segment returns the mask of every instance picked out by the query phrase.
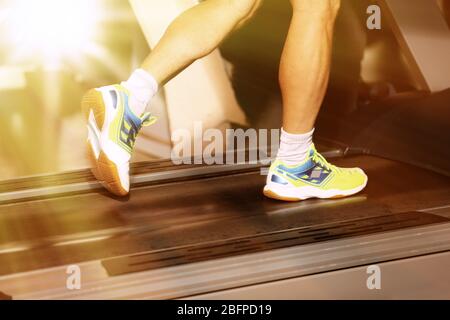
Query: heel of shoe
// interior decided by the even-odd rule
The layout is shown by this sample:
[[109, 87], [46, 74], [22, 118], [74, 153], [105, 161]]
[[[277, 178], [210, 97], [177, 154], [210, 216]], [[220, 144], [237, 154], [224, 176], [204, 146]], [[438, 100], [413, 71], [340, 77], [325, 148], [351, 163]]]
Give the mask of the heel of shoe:
[[90, 163], [91, 167], [91, 171], [95, 178], [100, 182], [104, 181], [100, 171], [98, 169], [98, 159], [97, 159], [94, 151], [90, 141], [87, 142], [86, 151], [86, 155]]
[[115, 163], [111, 161], [103, 151], [101, 151], [98, 161], [98, 167], [99, 175], [102, 177], [104, 184], [103, 184], [106, 189], [115, 195], [121, 197], [129, 195], [129, 190], [127, 190], [121, 185], [120, 178], [119, 170]]
[[92, 112], [95, 118], [96, 124], [99, 129], [103, 128], [105, 120], [105, 110], [106, 110], [104, 101], [102, 93], [96, 89], [92, 89], [85, 94], [82, 100], [82, 111], [85, 117], [86, 121], [89, 121], [91, 113]]

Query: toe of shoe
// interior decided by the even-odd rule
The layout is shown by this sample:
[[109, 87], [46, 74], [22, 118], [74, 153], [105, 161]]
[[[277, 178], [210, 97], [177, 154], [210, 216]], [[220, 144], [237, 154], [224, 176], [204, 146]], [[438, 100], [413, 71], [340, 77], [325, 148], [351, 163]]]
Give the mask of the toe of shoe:
[[366, 174], [362, 169], [358, 168], [352, 168], [350, 169], [346, 169], [345, 173], [344, 178], [346, 182], [347, 188], [352, 190], [361, 188], [362, 187], [366, 186], [368, 182], [368, 178]]
[[355, 177], [355, 184], [358, 186], [363, 186], [367, 185], [368, 181], [368, 177], [366, 173], [361, 169], [356, 167], [354, 175]]

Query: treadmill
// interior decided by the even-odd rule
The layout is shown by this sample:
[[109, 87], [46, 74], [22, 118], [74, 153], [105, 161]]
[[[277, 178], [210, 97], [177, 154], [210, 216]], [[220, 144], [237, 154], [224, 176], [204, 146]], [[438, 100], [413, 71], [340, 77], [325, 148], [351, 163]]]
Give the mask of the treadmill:
[[[370, 183], [363, 193], [347, 199], [335, 200], [312, 200], [295, 203], [285, 203], [265, 198], [261, 191], [265, 185], [264, 167], [259, 164], [243, 164], [219, 166], [186, 165], [175, 167], [169, 160], [134, 164], [132, 194], [126, 199], [115, 198], [104, 192], [88, 170], [13, 180], [0, 183], [0, 292], [13, 299], [162, 299], [201, 298], [212, 299], [393, 298], [450, 298], [449, 276], [450, 258], [450, 177], [403, 163], [363, 153], [358, 149], [324, 143], [319, 148], [339, 166], [361, 166], [369, 175]], [[383, 273], [383, 289], [374, 291], [367, 288], [367, 266], [378, 265]], [[80, 290], [67, 290], [68, 266], [80, 267], [83, 285]]]

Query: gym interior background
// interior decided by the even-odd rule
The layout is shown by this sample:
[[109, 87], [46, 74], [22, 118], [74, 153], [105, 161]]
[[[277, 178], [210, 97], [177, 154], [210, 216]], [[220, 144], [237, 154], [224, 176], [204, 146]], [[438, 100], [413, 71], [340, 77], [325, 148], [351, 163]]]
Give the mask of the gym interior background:
[[[76, 1], [75, 10], [68, 11], [67, 6], [57, 5], [58, 1], [46, 0], [36, 2], [1, 0], [0, 5], [0, 153], [0, 179], [73, 170], [87, 166], [83, 149], [85, 131], [79, 107], [81, 97], [86, 89], [117, 82], [127, 78], [131, 71], [138, 66], [150, 49], [128, 1], [124, 0], [88, 0]], [[421, 95], [423, 89], [416, 82], [407, 58], [394, 34], [393, 27], [383, 16], [382, 30], [368, 30], [366, 26], [366, 9], [371, 1], [345, 0], [338, 20], [335, 36], [331, 82], [318, 125], [318, 135], [325, 138], [342, 134], [339, 125], [327, 126], [327, 120], [334, 119], [343, 126], [348, 115], [357, 116], [359, 109], [369, 110], [371, 120], [384, 112], [392, 112], [391, 103], [400, 103], [409, 96]], [[278, 128], [280, 124], [281, 102], [277, 79], [278, 65], [291, 14], [288, 1], [266, 0], [254, 20], [231, 36], [221, 47], [224, 65], [231, 79], [239, 104], [245, 113], [249, 126], [259, 128]], [[166, 150], [155, 152], [141, 148], [135, 156], [135, 161], [170, 157], [170, 152]], [[448, 24], [450, 8], [449, 0], [440, 0], [439, 5]], [[438, 156], [436, 167], [442, 170], [448, 169], [446, 155]], [[156, 113], [164, 113], [164, 96], [154, 101]], [[447, 107], [435, 111], [448, 114]], [[53, 24], [60, 24], [62, 28], [55, 30]], [[358, 121], [365, 124], [370, 118]], [[440, 101], [447, 96], [434, 98]], [[397, 96], [396, 102], [388, 99]], [[350, 136], [359, 131], [356, 127]], [[365, 139], [362, 133], [358, 139]], [[350, 139], [347, 134], [342, 139]], [[167, 128], [157, 127], [160, 131]]]

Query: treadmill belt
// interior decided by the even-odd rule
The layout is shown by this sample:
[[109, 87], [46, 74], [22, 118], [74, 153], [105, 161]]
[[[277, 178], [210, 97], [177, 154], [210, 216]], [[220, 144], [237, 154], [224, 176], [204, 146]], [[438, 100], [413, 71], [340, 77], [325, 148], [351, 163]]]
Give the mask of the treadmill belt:
[[302, 245], [320, 242], [374, 234], [376, 233], [429, 225], [439, 223], [449, 222], [449, 219], [431, 214], [416, 212], [405, 213], [346, 221], [308, 227], [298, 228], [283, 232], [278, 232], [250, 237], [240, 238], [210, 243], [206, 243], [160, 251], [144, 253], [131, 256], [108, 259], [101, 262], [110, 276], [114, 276], [137, 272], [146, 271], [179, 265], [205, 261], [222, 258]]
[[[369, 185], [364, 192], [351, 198], [336, 200], [312, 200], [296, 203], [286, 203], [265, 198], [262, 193], [266, 178], [258, 168], [214, 176], [197, 176], [183, 182], [175, 181], [143, 185], [134, 188], [129, 198], [117, 199], [101, 191], [94, 191], [81, 194], [72, 194], [50, 198], [26, 200], [0, 205], [0, 275], [4, 275], [93, 261], [105, 260], [145, 253], [165, 252], [162, 258], [152, 256], [149, 260], [151, 269], [158, 263], [166, 265], [168, 261], [154, 262], [159, 259], [172, 258], [171, 263], [177, 264], [209, 257], [219, 257], [332, 239], [388, 230], [389, 226], [396, 229], [439, 222], [439, 218], [416, 213], [435, 208], [450, 206], [450, 178], [425, 170], [397, 162], [370, 156], [353, 156], [333, 160], [336, 165], [346, 167], [362, 167], [369, 175]], [[195, 247], [200, 249], [189, 255], [177, 253], [179, 247]], [[217, 243], [227, 245], [215, 249], [201, 249]], [[249, 242], [235, 244], [233, 239], [242, 239]], [[113, 271], [111, 266], [111, 274], [123, 272]]]

